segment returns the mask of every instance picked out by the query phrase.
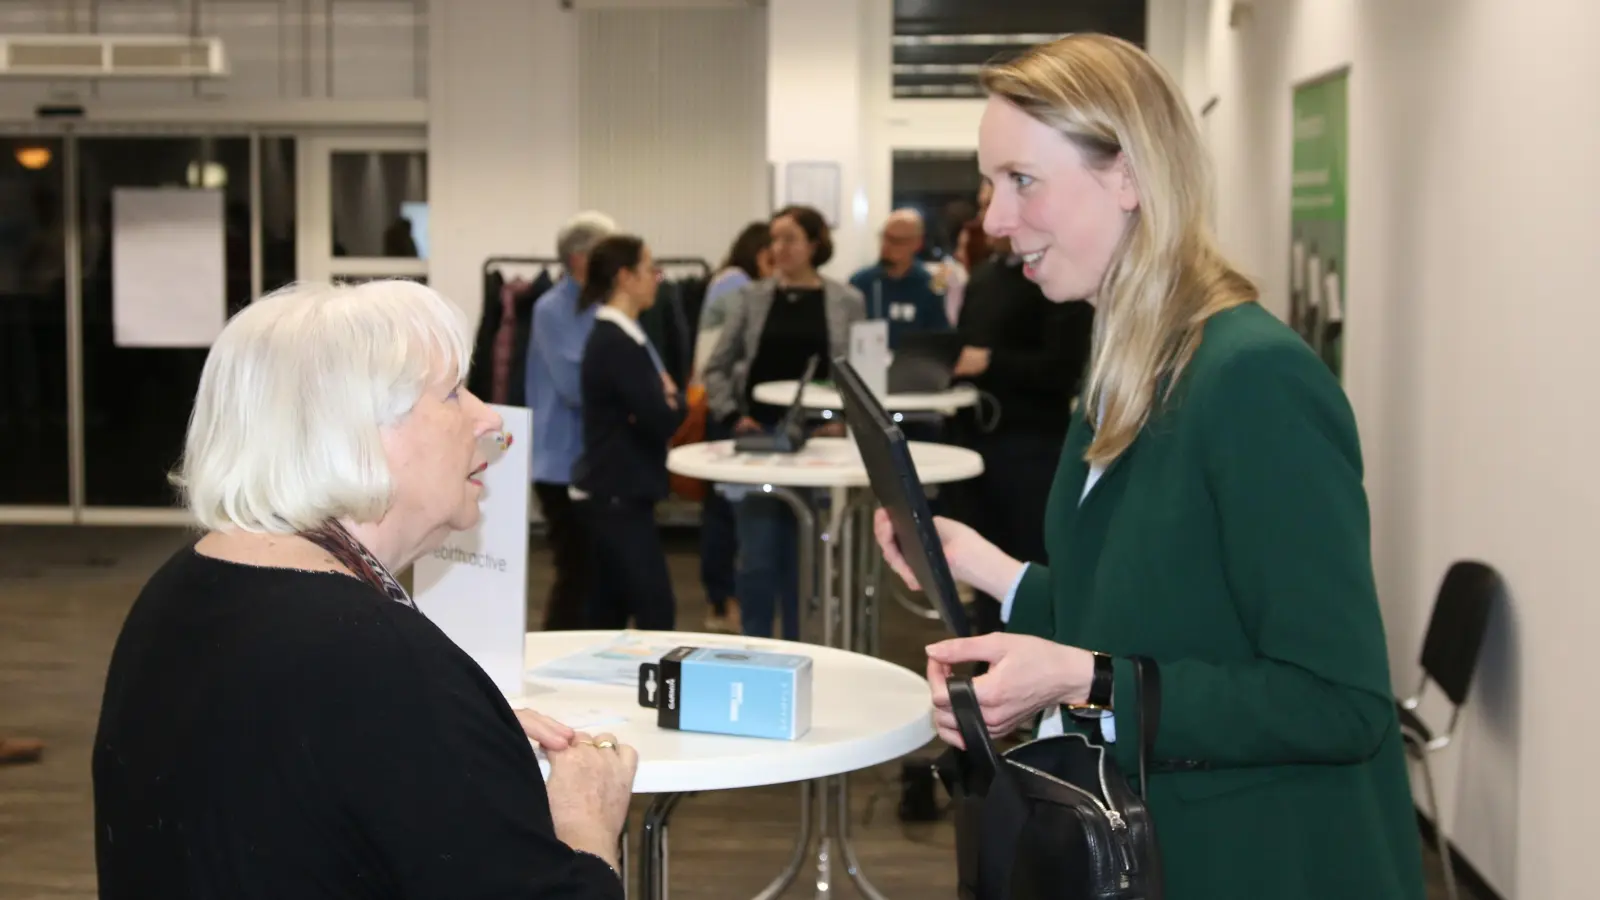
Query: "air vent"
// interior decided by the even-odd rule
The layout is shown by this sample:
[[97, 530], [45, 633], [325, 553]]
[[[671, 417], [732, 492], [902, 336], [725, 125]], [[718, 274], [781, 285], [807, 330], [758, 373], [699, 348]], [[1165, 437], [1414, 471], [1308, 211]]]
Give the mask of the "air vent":
[[221, 77], [228, 75], [223, 45], [219, 38], [178, 36], [112, 35], [0, 35], [0, 77], [97, 78], [176, 78]]

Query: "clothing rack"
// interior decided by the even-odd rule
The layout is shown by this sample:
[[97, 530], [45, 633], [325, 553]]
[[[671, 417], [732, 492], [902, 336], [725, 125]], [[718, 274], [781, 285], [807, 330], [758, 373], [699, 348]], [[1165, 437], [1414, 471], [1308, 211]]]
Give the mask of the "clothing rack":
[[[668, 323], [664, 321], [646, 329], [657, 333], [653, 337], [659, 338], [662, 345], [658, 348], [668, 360], [669, 371], [680, 384], [686, 383], [692, 371], [699, 313], [712, 272], [712, 266], [701, 257], [662, 257], [654, 261], [657, 268], [667, 275], [667, 270], [692, 270], [673, 277], [669, 275], [663, 281], [663, 291], [666, 301], [665, 308], [651, 312], [670, 321], [670, 335]], [[685, 296], [685, 282], [694, 282], [693, 297]]]
[[[468, 389], [484, 400], [518, 406], [525, 404], [524, 376], [532, 306], [538, 295], [560, 276], [560, 261], [551, 257], [495, 255], [487, 258], [482, 265], [483, 306], [474, 342], [473, 365], [468, 378]], [[526, 281], [527, 285], [516, 293], [510, 320], [505, 319], [501, 292], [508, 282]], [[506, 271], [514, 268], [529, 270], [524, 272]]]
[[563, 265], [559, 259], [547, 257], [517, 256], [489, 256], [482, 265], [482, 272], [486, 275], [498, 271], [503, 266], [558, 266]]
[[713, 272], [712, 265], [703, 258], [693, 257], [664, 257], [655, 260], [655, 264], [660, 268], [694, 267], [699, 269], [701, 277], [709, 279]]

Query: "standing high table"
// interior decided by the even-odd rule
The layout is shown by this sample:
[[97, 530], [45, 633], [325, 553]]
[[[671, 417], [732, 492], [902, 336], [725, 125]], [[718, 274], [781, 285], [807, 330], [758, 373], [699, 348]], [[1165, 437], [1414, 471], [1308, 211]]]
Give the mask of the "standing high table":
[[[869, 486], [868, 474], [853, 441], [847, 438], [811, 438], [800, 452], [789, 454], [736, 454], [732, 440], [686, 444], [670, 450], [666, 466], [672, 474], [715, 482], [755, 486], [787, 502], [800, 522], [800, 599], [823, 614], [821, 644], [878, 654], [878, 623], [876, 603], [859, 604], [855, 588], [865, 563], [862, 551], [874, 549], [872, 541], [857, 541], [860, 531], [871, 532], [866, 516], [876, 502], [870, 491], [854, 491]], [[922, 484], [937, 485], [974, 478], [983, 473], [983, 458], [973, 450], [946, 444], [912, 441], [908, 446]], [[828, 489], [831, 494], [830, 516], [822, 522], [801, 490]], [[822, 548], [820, 585], [817, 581], [816, 549]]]
[[[884, 409], [890, 412], [945, 412], [976, 405], [979, 400], [979, 391], [970, 384], [956, 384], [947, 390], [938, 392], [907, 392], [886, 394], [882, 399]], [[842, 397], [836, 388], [818, 383], [806, 384], [801, 396], [800, 407], [813, 410], [843, 410]], [[752, 398], [758, 402], [786, 408], [793, 401], [798, 385], [796, 380], [766, 382], [756, 385], [752, 390]]]
[[[799, 598], [806, 611], [822, 613], [821, 643], [825, 646], [862, 651], [874, 657], [879, 653], [879, 606], [871, 597], [863, 604], [857, 590], [858, 574], [867, 570], [866, 555], [876, 547], [871, 540], [859, 540], [860, 532], [871, 533], [868, 516], [874, 505], [871, 491], [851, 490], [867, 487], [870, 481], [855, 444], [849, 438], [812, 438], [798, 454], [739, 454], [733, 450], [733, 440], [682, 445], [669, 451], [667, 467], [674, 474], [716, 482], [751, 485], [787, 502], [799, 521]], [[982, 458], [972, 450], [943, 444], [911, 442], [908, 448], [923, 484], [942, 484], [975, 477], [983, 472]], [[836, 801], [841, 818], [848, 810], [848, 781], [844, 775], [824, 780], [818, 793], [818, 819], [823, 823], [817, 850], [817, 897], [830, 897], [833, 837], [830, 805]], [[845, 829], [836, 834], [847, 873], [869, 900], [883, 900], [883, 895], [864, 877]], [[830, 516], [819, 518], [808, 499], [810, 489], [827, 489], [831, 492]], [[817, 574], [817, 548], [821, 548], [821, 578]]]
[[[878, 398], [897, 424], [911, 418], [927, 418], [935, 415], [945, 417], [953, 416], [959, 409], [978, 406], [981, 394], [971, 383], [953, 383], [947, 390], [933, 392], [905, 392], [887, 393]], [[810, 382], [800, 392], [800, 408], [821, 412], [823, 419], [833, 419], [835, 413], [843, 410], [843, 399], [838, 389], [830, 384]], [[797, 380], [781, 380], [759, 383], [752, 390], [752, 398], [758, 402], [787, 408], [793, 401], [800, 386]], [[861, 558], [861, 594], [865, 609], [875, 612], [881, 583], [876, 556], [869, 555]], [[922, 618], [936, 620], [940, 618], [938, 611], [930, 607], [919, 607], [906, 600], [902, 594], [894, 593], [894, 597], [909, 611]], [[868, 652], [877, 653], [875, 645]]]
[[[521, 697], [512, 698], [512, 706], [531, 708], [557, 719], [580, 724], [600, 711], [621, 720], [587, 730], [612, 733], [639, 752], [640, 763], [633, 786], [634, 793], [655, 795], [644, 818], [638, 894], [648, 900], [667, 897], [667, 831], [670, 814], [687, 793], [801, 782], [801, 834], [785, 870], [757, 897], [767, 900], [780, 896], [799, 875], [812, 834], [810, 781], [868, 768], [918, 750], [934, 737], [928, 686], [923, 677], [897, 665], [859, 654], [814, 645], [727, 635], [640, 633], [650, 641], [695, 646], [755, 647], [763, 650], [809, 656], [813, 661], [811, 729], [799, 739], [790, 741], [691, 733], [659, 728], [654, 710], [639, 706], [635, 688], [541, 678], [530, 671]], [[529, 633], [524, 653], [528, 669], [600, 645], [622, 633], [613, 631]], [[834, 826], [843, 839], [848, 833], [848, 805], [839, 805], [836, 823], [823, 822], [824, 835]], [[819, 871], [818, 896], [828, 896], [827, 868]], [[847, 859], [851, 876], [859, 878], [853, 856]], [[549, 769], [541, 754], [541, 767], [548, 777]]]

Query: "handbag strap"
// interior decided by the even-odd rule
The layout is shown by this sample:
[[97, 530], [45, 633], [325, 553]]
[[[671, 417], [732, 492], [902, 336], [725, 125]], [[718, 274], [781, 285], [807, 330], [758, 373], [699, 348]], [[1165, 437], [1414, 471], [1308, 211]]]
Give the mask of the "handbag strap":
[[1140, 798], [1147, 800], [1148, 779], [1147, 774], [1147, 760], [1154, 755], [1154, 750], [1160, 719], [1161, 698], [1159, 666], [1152, 659], [1145, 657], [1135, 657], [1135, 682], [1138, 700], [1137, 722], [1140, 737], [1137, 757]]
[[977, 796], [984, 795], [1000, 767], [1000, 756], [990, 737], [982, 716], [981, 707], [969, 677], [950, 677], [946, 684], [955, 718], [965, 747], [965, 757], [968, 762], [968, 777], [971, 783], [965, 786], [968, 792]]

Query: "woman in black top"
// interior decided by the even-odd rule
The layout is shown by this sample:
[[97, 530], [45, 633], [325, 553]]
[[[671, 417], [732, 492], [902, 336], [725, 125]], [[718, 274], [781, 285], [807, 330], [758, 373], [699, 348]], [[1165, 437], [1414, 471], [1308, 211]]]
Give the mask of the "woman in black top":
[[[102, 898], [621, 898], [617, 853], [637, 759], [609, 735], [586, 736], [530, 712], [515, 712], [485, 672], [417, 609], [393, 574], [476, 522], [486, 455], [478, 448], [500, 428], [499, 417], [463, 387], [470, 347], [460, 312], [429, 288], [406, 280], [348, 286], [297, 284], [257, 301], [233, 317], [212, 347], [202, 373], [177, 482], [206, 534], [171, 557], [146, 585], [130, 611], [110, 663], [93, 757], [98, 887]], [[541, 743], [552, 772], [547, 786], [529, 738]]]
[[601, 304], [584, 352], [581, 369], [584, 451], [576, 471], [576, 486], [585, 493], [592, 527], [594, 580], [590, 596], [590, 628], [626, 629], [630, 615], [640, 630], [674, 630], [675, 598], [655, 518], [655, 506], [670, 491], [666, 457], [670, 441], [685, 416], [685, 400], [637, 321], [640, 313], [654, 305], [659, 281], [649, 250], [638, 236], [618, 235], [605, 239], [590, 252], [586, 282], [579, 299], [580, 309]]
[[[818, 357], [817, 377], [826, 377], [829, 361], [848, 353], [849, 326], [865, 318], [865, 303], [858, 290], [825, 277], [817, 272], [832, 256], [831, 233], [823, 216], [812, 207], [792, 206], [779, 211], [771, 221], [774, 278], [746, 285], [728, 303], [728, 318], [704, 370], [708, 414], [737, 432], [770, 431], [784, 414], [784, 407], [756, 403], [752, 392], [760, 383], [801, 378], [810, 357]], [[741, 609], [741, 624], [744, 634], [771, 638], [780, 599], [782, 606], [782, 637], [798, 638], [798, 574], [796, 521], [785, 502], [759, 492], [747, 493], [736, 509], [739, 558], [736, 586]], [[817, 433], [842, 436], [842, 425], [829, 425]]]
[[[1047, 565], [1042, 522], [1073, 408], [1089, 360], [1094, 324], [1094, 307], [1085, 301], [1053, 302], [1024, 274], [1022, 264], [1004, 237], [993, 239], [990, 257], [972, 271], [957, 327], [965, 346], [953, 371], [956, 377], [970, 380], [983, 393], [983, 402], [956, 417], [961, 441], [984, 457], [984, 473], [976, 480], [951, 486], [963, 519], [1013, 558]], [[1000, 600], [979, 592], [975, 593], [974, 624], [980, 633], [1000, 630]]]

